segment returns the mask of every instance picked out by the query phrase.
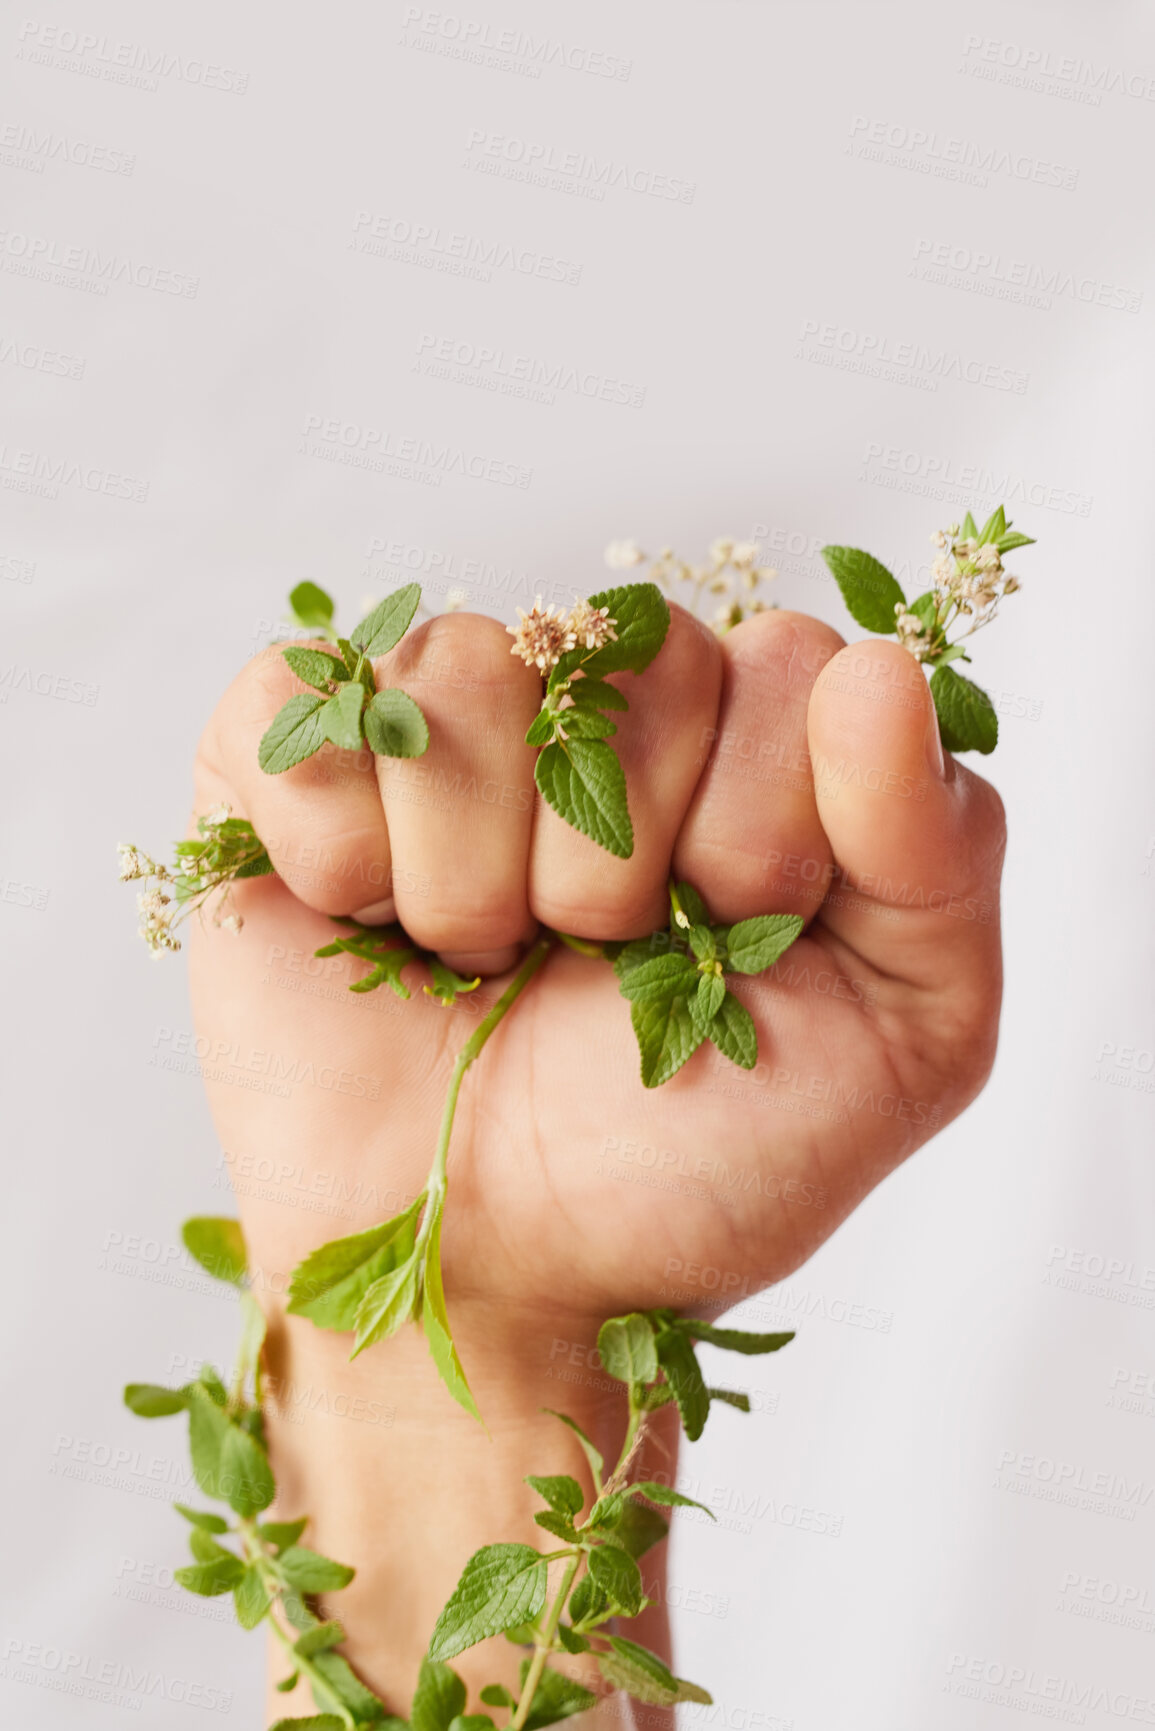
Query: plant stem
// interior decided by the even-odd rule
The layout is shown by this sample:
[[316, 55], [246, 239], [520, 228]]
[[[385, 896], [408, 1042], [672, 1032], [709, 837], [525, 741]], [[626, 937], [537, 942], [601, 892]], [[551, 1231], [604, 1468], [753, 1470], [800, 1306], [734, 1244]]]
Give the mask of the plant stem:
[[436, 1149], [428, 1183], [428, 1200], [418, 1240], [419, 1247], [427, 1239], [446, 1187], [446, 1163], [459, 1093], [466, 1071], [478, 1056], [497, 1027], [545, 961], [556, 940], [554, 932], [544, 932], [530, 949], [509, 985], [458, 1052], [449, 1085]]
[[350, 1710], [334, 1697], [324, 1678], [316, 1669], [309, 1658], [295, 1651], [295, 1636], [281, 1627], [274, 1614], [281, 1598], [282, 1582], [277, 1572], [275, 1561], [257, 1530], [257, 1520], [243, 1517], [238, 1520], [238, 1530], [243, 1551], [249, 1563], [257, 1567], [271, 1602], [264, 1619], [285, 1651], [294, 1670], [301, 1672], [308, 1680], [319, 1712], [336, 1712], [346, 1725], [355, 1731], [356, 1721]]
[[544, 1630], [536, 1643], [535, 1652], [526, 1676], [517, 1710], [509, 1722], [508, 1731], [521, 1731], [528, 1717], [536, 1690], [555, 1640], [557, 1628], [582, 1558], [582, 1552], [573, 1552], [567, 1561], [558, 1592], [551, 1607]]

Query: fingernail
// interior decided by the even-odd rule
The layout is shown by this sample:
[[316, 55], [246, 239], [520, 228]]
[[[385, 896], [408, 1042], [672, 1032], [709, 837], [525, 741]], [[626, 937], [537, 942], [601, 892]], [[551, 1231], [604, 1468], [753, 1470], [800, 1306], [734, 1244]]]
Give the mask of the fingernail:
[[932, 704], [925, 734], [925, 752], [929, 768], [937, 779], [944, 781], [948, 779], [947, 759], [943, 748], [937, 714]]
[[391, 897], [370, 905], [355, 912], [351, 917], [362, 924], [371, 926], [389, 923], [395, 919], [395, 900]]

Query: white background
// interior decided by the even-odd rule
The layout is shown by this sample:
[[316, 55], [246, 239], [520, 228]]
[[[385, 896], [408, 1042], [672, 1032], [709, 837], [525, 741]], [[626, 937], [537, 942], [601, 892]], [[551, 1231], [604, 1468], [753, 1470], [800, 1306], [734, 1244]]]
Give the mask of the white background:
[[[1002, 498], [1040, 544], [1016, 561], [1026, 586], [976, 652], [1004, 720], [991, 773], [1009, 807], [1006, 1022], [995, 1076], [977, 1105], [875, 1194], [809, 1267], [749, 1311], [795, 1319], [797, 1343], [751, 1371], [759, 1413], [718, 1415], [686, 1465], [726, 1518], [682, 1530], [671, 1562], [681, 1669], [712, 1683], [720, 1706], [691, 1723], [813, 1731], [972, 1731], [1043, 1711], [1068, 1724], [1155, 1723], [1155, 1382], [1150, 933], [1155, 867], [1149, 679], [1151, 420], [1149, 273], [1155, 26], [1140, 6], [760, 4], [491, 5], [409, 23], [403, 6], [157, 8], [66, 5], [3, 28], [2, 467], [0, 730], [7, 768], [0, 918], [6, 951], [7, 1225], [5, 1723], [25, 1728], [197, 1727], [191, 1685], [233, 1691], [228, 1725], [260, 1724], [260, 1644], [231, 1629], [225, 1607], [146, 1584], [181, 1552], [163, 1476], [183, 1448], [175, 1427], [146, 1429], [118, 1404], [125, 1379], [165, 1376], [174, 1352], [227, 1354], [233, 1317], [176, 1258], [178, 1221], [222, 1206], [217, 1147], [196, 1077], [155, 1067], [167, 1030], [188, 1028], [183, 962], [149, 966], [112, 853], [126, 834], [158, 849], [184, 826], [191, 749], [218, 692], [274, 628], [288, 586], [308, 575], [335, 590], [345, 616], [404, 577], [474, 564], [469, 603], [509, 618], [512, 596], [597, 587], [602, 546], [622, 534], [698, 557], [716, 533], [769, 532], [779, 600], [853, 630], [813, 548], [826, 539], [867, 546], [907, 574], [927, 560], [930, 529]], [[413, 367], [425, 338], [470, 344], [638, 387], [640, 407], [559, 388], [552, 404], [429, 376]], [[417, 480], [308, 455], [310, 417], [377, 432], [376, 453], [421, 440], [451, 456]], [[71, 1676], [134, 1660], [163, 1681], [142, 1712], [54, 1689], [63, 1662], [44, 1648], [72, 1652]], [[527, 31], [560, 57], [456, 58], [467, 23], [476, 41]], [[576, 169], [560, 187], [506, 176], [535, 145]], [[26, 131], [80, 155], [123, 152], [130, 174], [38, 154]], [[525, 488], [468, 476], [479, 456], [532, 473]], [[583, 157], [612, 172], [602, 198], [581, 196]], [[521, 274], [517, 260], [562, 260], [575, 282]], [[433, 268], [459, 235], [472, 274]], [[103, 39], [69, 57], [68, 28]], [[130, 1450], [111, 1489], [98, 1463]], [[398, 242], [430, 230], [416, 263]], [[390, 565], [373, 540], [412, 550]], [[992, 1686], [1018, 1672], [1012, 1706]]]

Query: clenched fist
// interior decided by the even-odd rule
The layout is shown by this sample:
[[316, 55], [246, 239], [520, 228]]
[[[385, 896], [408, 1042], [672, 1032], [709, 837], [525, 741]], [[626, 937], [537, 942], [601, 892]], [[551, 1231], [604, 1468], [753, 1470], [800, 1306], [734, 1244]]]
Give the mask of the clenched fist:
[[[258, 741], [298, 682], [276, 652], [249, 665], [223, 699], [203, 738], [196, 770], [196, 810], [228, 802], [264, 840], [278, 875], [237, 885], [241, 937], [203, 926], [190, 946], [197, 1027], [213, 1048], [271, 1054], [288, 1083], [262, 1092], [222, 1065], [208, 1089], [271, 1326], [272, 1450], [285, 1513], [314, 1515], [317, 1545], [360, 1569], [341, 1602], [353, 1659], [385, 1697], [403, 1707], [437, 1610], [476, 1545], [535, 1537], [521, 1472], [583, 1472], [582, 1456], [539, 1406], [561, 1406], [608, 1436], [620, 1421], [616, 1398], [596, 1369], [558, 1389], [556, 1360], [583, 1362], [605, 1316], [663, 1304], [716, 1316], [719, 1294], [752, 1292], [791, 1273], [879, 1180], [975, 1097], [993, 1061], [1001, 982], [996, 900], [1004, 837], [1000, 799], [986, 782], [944, 756], [925, 676], [903, 648], [875, 639], [849, 648], [822, 622], [777, 610], [750, 618], [720, 641], [676, 606], [665, 646], [645, 674], [615, 676], [631, 707], [615, 717], [636, 840], [631, 859], [616, 859], [570, 828], [537, 797], [525, 733], [541, 702], [541, 678], [511, 654], [508, 634], [492, 619], [455, 613], [419, 627], [377, 663], [378, 679], [416, 696], [430, 724], [429, 751], [410, 761], [323, 750], [278, 777], [257, 767]], [[451, 1146], [443, 1258], [449, 1315], [490, 1436], [450, 1403], [413, 1329], [346, 1364], [348, 1342], [283, 1314], [283, 1278], [313, 1247], [394, 1215], [425, 1185], [452, 1058], [541, 924], [587, 939], [637, 937], [667, 924], [669, 876], [693, 883], [717, 921], [797, 912], [807, 930], [770, 974], [730, 980], [758, 1027], [759, 1064], [741, 1071], [705, 1044], [664, 1087], [644, 1089], [628, 1009], [607, 963], [558, 947], [466, 1078]], [[344, 989], [364, 968], [346, 958], [311, 962], [347, 913], [371, 923], [398, 918], [414, 939], [484, 984], [455, 1008]], [[419, 1545], [414, 1503], [436, 1483], [440, 1542]], [[465, 1675], [493, 1674], [501, 1659], [482, 1650], [461, 1663]], [[393, 1422], [356, 1422], [368, 1402]], [[283, 1170], [293, 1185], [256, 1182]]]

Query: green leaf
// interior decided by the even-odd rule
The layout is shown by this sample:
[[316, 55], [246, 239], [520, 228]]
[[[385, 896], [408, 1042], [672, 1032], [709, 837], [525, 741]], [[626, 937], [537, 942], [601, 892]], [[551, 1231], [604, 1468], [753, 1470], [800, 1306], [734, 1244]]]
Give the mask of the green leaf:
[[692, 1346], [687, 1336], [672, 1327], [659, 1332], [656, 1341], [658, 1357], [676, 1399], [687, 1438], [693, 1442], [702, 1434], [709, 1408], [709, 1396]]
[[294, 1545], [282, 1551], [277, 1558], [277, 1566], [289, 1584], [303, 1594], [313, 1595], [337, 1590], [344, 1587], [354, 1578], [355, 1570], [306, 1547]]
[[908, 611], [917, 617], [928, 631], [933, 630], [937, 617], [937, 603], [935, 593], [931, 591], [926, 591], [910, 603]]
[[558, 1475], [546, 1476], [528, 1475], [525, 1480], [554, 1511], [566, 1516], [574, 1516], [580, 1512], [584, 1504], [584, 1494], [578, 1482], [569, 1475]]
[[948, 646], [940, 652], [925, 659], [923, 665], [929, 668], [948, 665], [959, 659], [970, 660], [961, 643]]
[[548, 1566], [539, 1552], [524, 1544], [499, 1544], [482, 1548], [471, 1557], [437, 1622], [429, 1646], [429, 1658], [436, 1660], [450, 1659], [480, 1641], [537, 1617], [545, 1603]]
[[634, 1501], [627, 1497], [623, 1499], [612, 1525], [612, 1541], [637, 1559], [668, 1536], [669, 1526], [665, 1519], [654, 1509], [643, 1503]]
[[556, 743], [546, 745], [535, 762], [535, 781], [544, 799], [566, 822], [617, 857], [629, 858], [633, 851], [633, 829], [629, 814], [624, 772], [613, 748], [601, 741], [574, 739], [563, 745]]
[[721, 1007], [726, 994], [726, 988], [722, 976], [713, 973], [701, 975], [695, 991], [688, 1001], [695, 1027], [704, 1035], [709, 1035], [711, 1023]]
[[553, 690], [580, 665], [588, 677], [601, 678], [608, 674], [624, 671], [641, 672], [651, 663], [663, 645], [669, 626], [669, 608], [657, 585], [652, 583], [639, 583], [608, 589], [588, 598], [591, 606], [608, 608], [609, 617], [615, 621], [616, 640], [591, 653], [581, 646], [563, 656], [550, 675], [549, 689]]
[[497, 1684], [492, 1684], [481, 1688], [479, 1698], [484, 1704], [494, 1706], [507, 1706], [516, 1709], [517, 1703], [516, 1697], [503, 1685]]
[[631, 1020], [639, 1047], [642, 1084], [649, 1089], [660, 1086], [676, 1074], [702, 1042], [703, 1034], [694, 1024], [686, 997], [676, 994], [654, 1001], [644, 1001], [631, 1004]]
[[331, 1620], [321, 1623], [302, 1634], [294, 1644], [294, 1652], [305, 1658], [327, 1651], [343, 1642], [346, 1638], [344, 1629], [339, 1621]]
[[557, 1418], [576, 1435], [589, 1464], [595, 1487], [600, 1486], [604, 1469], [604, 1457], [577, 1422], [568, 1415], [554, 1409], [544, 1408], [542, 1410]]
[[746, 1393], [718, 1388], [711, 1386], [707, 1391], [710, 1401], [719, 1401], [745, 1413], [750, 1413], [750, 1402], [749, 1397]]
[[427, 1660], [422, 1662], [417, 1689], [413, 1698], [410, 1715], [412, 1731], [447, 1731], [454, 1718], [465, 1711], [466, 1699], [465, 1685], [450, 1667]]
[[189, 1406], [190, 1446], [194, 1475], [205, 1494], [226, 1500], [235, 1512], [247, 1518], [257, 1514], [273, 1500], [275, 1485], [267, 1455], [257, 1440], [237, 1423], [232, 1422], [204, 1389], [194, 1383]]
[[448, 1390], [463, 1408], [480, 1421], [480, 1415], [453, 1341], [445, 1301], [440, 1260], [441, 1213], [439, 1209], [427, 1241], [423, 1280], [422, 1322], [433, 1359]]
[[573, 679], [568, 688], [568, 694], [574, 707], [587, 711], [601, 711], [605, 710], [628, 711], [630, 702], [623, 693], [597, 676], [591, 677], [578, 676]]
[[727, 991], [717, 1016], [709, 1025], [708, 1036], [721, 1053], [742, 1068], [752, 1069], [757, 1061], [757, 1033], [752, 1017], [731, 991]]
[[598, 1661], [602, 1674], [614, 1688], [623, 1689], [635, 1699], [645, 1704], [663, 1706], [672, 1705], [677, 1698], [678, 1682], [660, 1658], [641, 1645], [619, 1636], [609, 1636], [612, 1652], [599, 1654]]
[[659, 1369], [653, 1329], [647, 1317], [641, 1313], [631, 1313], [624, 1316], [610, 1319], [603, 1323], [598, 1335], [598, 1350], [604, 1368], [613, 1378], [628, 1384], [644, 1384], [656, 1379]]
[[260, 1572], [255, 1565], [248, 1565], [234, 1590], [234, 1601], [237, 1618], [243, 1628], [250, 1631], [262, 1621], [270, 1607], [271, 1600], [262, 1582]]
[[351, 643], [369, 656], [384, 655], [399, 642], [407, 630], [420, 603], [421, 589], [419, 584], [411, 583], [395, 591], [387, 597], [364, 618], [351, 634]]
[[360, 681], [347, 681], [339, 686], [336, 695], [323, 702], [320, 717], [325, 737], [341, 749], [355, 751], [360, 748], [362, 737], [362, 710], [366, 701], [366, 692]]
[[186, 1221], [180, 1229], [183, 1243], [193, 1258], [215, 1278], [237, 1284], [244, 1280], [247, 1270], [247, 1251], [241, 1227], [235, 1219], [215, 1217], [196, 1217]]
[[143, 1418], [155, 1418], [173, 1415], [186, 1409], [189, 1403], [188, 1389], [173, 1390], [158, 1385], [146, 1384], [128, 1384], [123, 1391], [124, 1404], [135, 1414]]
[[822, 549], [822, 556], [840, 588], [845, 603], [854, 620], [868, 630], [891, 635], [895, 631], [896, 604], [906, 604], [902, 589], [887, 568], [863, 550], [839, 546], [827, 546]]
[[296, 623], [306, 629], [316, 630], [322, 635], [330, 635], [335, 602], [323, 589], [309, 581], [303, 581], [294, 587], [289, 596], [289, 605]]
[[476, 990], [481, 984], [480, 975], [468, 980], [434, 956], [428, 958], [433, 982], [423, 988], [426, 994], [437, 999], [442, 1005], [448, 1007], [454, 1004], [458, 996]]
[[631, 1494], [644, 1496], [650, 1501], [663, 1506], [681, 1506], [694, 1507], [705, 1511], [713, 1521], [717, 1517], [706, 1505], [671, 1488], [654, 1481], [640, 1481], [631, 1486]]
[[429, 741], [428, 725], [418, 704], [401, 689], [385, 687], [373, 696], [365, 711], [364, 726], [366, 740], [374, 754], [397, 758], [417, 758], [426, 751]]
[[938, 666], [931, 677], [930, 686], [939, 722], [943, 747], [952, 752], [975, 750], [985, 755], [996, 749], [998, 735], [998, 720], [989, 696], [980, 688], [948, 666]]
[[205, 1563], [217, 1560], [223, 1556], [232, 1556], [236, 1554], [220, 1545], [212, 1535], [198, 1526], [194, 1526], [188, 1535], [191, 1553], [196, 1561]]
[[[281, 1718], [271, 1727], [271, 1731], [345, 1731], [346, 1721], [336, 1715], [326, 1713], [300, 1717]], [[277, 1688], [282, 1688], [283, 1684], [278, 1684]]]
[[525, 734], [525, 743], [536, 747], [545, 745], [555, 737], [557, 716], [552, 710], [543, 707], [534, 718]]
[[342, 659], [336, 655], [295, 645], [286, 647], [282, 651], [284, 658], [297, 677], [320, 692], [328, 695], [331, 683], [346, 678], [348, 672]]
[[403, 1213], [380, 1226], [321, 1245], [294, 1269], [290, 1282], [288, 1312], [307, 1317], [319, 1326], [343, 1332], [355, 1329], [358, 1311], [367, 1291], [385, 1275], [408, 1261], [415, 1245], [417, 1217], [426, 1200], [424, 1191]]
[[344, 660], [347, 671], [350, 678], [356, 677], [356, 669], [361, 658], [360, 654], [347, 639], [338, 636], [336, 640], [337, 646]]
[[[675, 885], [675, 892], [679, 905], [692, 926], [699, 925], [710, 925], [709, 916], [705, 903], [694, 887], [688, 883], [682, 882]], [[671, 919], [675, 929], [685, 929]]]
[[392, 1335], [412, 1317], [418, 1290], [419, 1262], [415, 1252], [407, 1261], [378, 1279], [368, 1288], [357, 1312], [355, 1321], [356, 1337], [351, 1359], [367, 1348]]
[[[298, 1684], [301, 1675], [298, 1671], [294, 1671], [273, 1685], [278, 1692], [286, 1693], [291, 1692]], [[296, 1723], [291, 1720], [283, 1720], [278, 1723], [282, 1725]]]
[[325, 1688], [335, 1701], [351, 1713], [358, 1726], [368, 1724], [379, 1725], [382, 1731], [408, 1731], [403, 1722], [388, 1714], [379, 1698], [361, 1682], [342, 1655], [334, 1651], [325, 1651], [314, 1656], [309, 1662], [312, 1669], [323, 1681]]
[[557, 1636], [563, 1647], [571, 1654], [580, 1654], [591, 1650], [591, 1643], [586, 1636], [575, 1631], [563, 1622], [558, 1624]]
[[477, 1714], [457, 1715], [450, 1723], [449, 1731], [494, 1731], [495, 1722], [490, 1716]]
[[229, 1530], [227, 1521], [219, 1515], [210, 1512], [194, 1510], [180, 1503], [174, 1503], [173, 1508], [189, 1523], [203, 1531], [212, 1534], [220, 1534]]
[[174, 1580], [185, 1589], [199, 1596], [211, 1597], [220, 1596], [234, 1589], [240, 1581], [244, 1573], [244, 1566], [237, 1558], [227, 1555], [210, 1562], [174, 1570]]
[[759, 1355], [777, 1351], [795, 1338], [794, 1332], [759, 1333], [735, 1329], [719, 1328], [695, 1318], [681, 1318], [673, 1325], [693, 1338], [721, 1348], [745, 1355]]
[[[698, 962], [715, 960], [717, 955], [717, 938], [708, 924], [693, 923], [686, 934], [692, 951]], [[721, 928], [724, 933], [729, 928]]]
[[578, 1535], [572, 1520], [568, 1517], [553, 1510], [549, 1509], [535, 1512], [533, 1518], [536, 1524], [552, 1535], [569, 1544], [578, 1543]]
[[[671, 951], [630, 964], [624, 951], [615, 965], [619, 978], [621, 995], [633, 1002], [663, 1003], [673, 995], [687, 996], [696, 990], [699, 975], [694, 963], [682, 953]], [[644, 945], [649, 940], [638, 940]]]
[[727, 943], [727, 969], [745, 974], [758, 974], [772, 966], [800, 935], [804, 922], [800, 916], [780, 915], [760, 916], [740, 921], [730, 928]]
[[210, 1396], [216, 1405], [223, 1408], [228, 1402], [228, 1393], [219, 1375], [211, 1365], [205, 1364], [202, 1368], [197, 1382]]
[[1010, 531], [1002, 536], [997, 543], [998, 550], [1001, 554], [1015, 550], [1021, 547], [1036, 544], [1036, 539], [1027, 536], [1017, 531]]
[[584, 1575], [578, 1582], [570, 1596], [568, 1608], [574, 1624], [584, 1624], [590, 1626], [612, 1614], [608, 1600], [588, 1575]]
[[645, 1597], [641, 1575], [637, 1563], [626, 1551], [613, 1544], [603, 1544], [590, 1551], [587, 1558], [590, 1577], [598, 1588], [628, 1617], [639, 1615]]
[[[546, 1665], [533, 1695], [529, 1713], [525, 1721], [525, 1731], [537, 1731], [577, 1714], [588, 1711], [597, 1705], [597, 1697], [582, 1685]], [[520, 1670], [521, 1689], [525, 1688], [531, 1661], [523, 1661]]]
[[283, 1549], [296, 1543], [307, 1525], [307, 1516], [291, 1522], [270, 1522], [258, 1524], [258, 1533], [263, 1540], [274, 1547]]
[[258, 762], [262, 770], [270, 774], [282, 773], [310, 757], [324, 744], [327, 737], [320, 713], [324, 702], [319, 696], [303, 693], [288, 699], [261, 739], [258, 752]]
[[1007, 526], [1004, 507], [1000, 505], [990, 516], [977, 536], [980, 545], [987, 543], [997, 543], [1006, 532]]
[[965, 516], [960, 527], [960, 538], [970, 538], [977, 539], [977, 530], [973, 516], [969, 510]]

